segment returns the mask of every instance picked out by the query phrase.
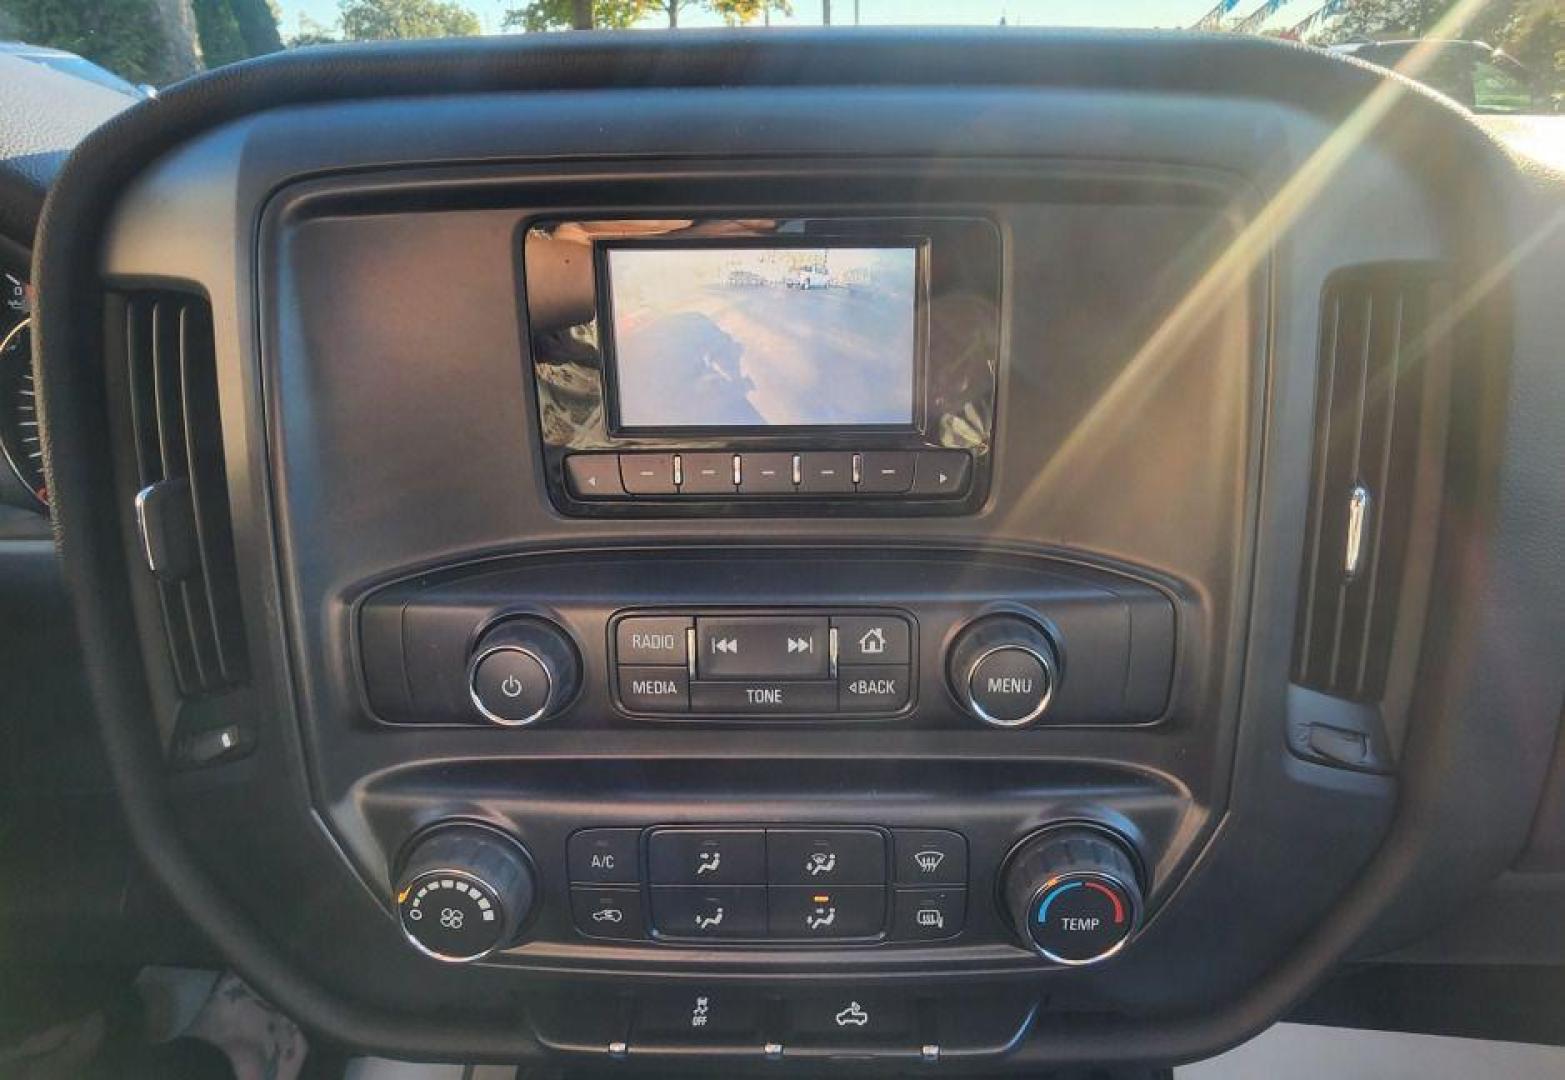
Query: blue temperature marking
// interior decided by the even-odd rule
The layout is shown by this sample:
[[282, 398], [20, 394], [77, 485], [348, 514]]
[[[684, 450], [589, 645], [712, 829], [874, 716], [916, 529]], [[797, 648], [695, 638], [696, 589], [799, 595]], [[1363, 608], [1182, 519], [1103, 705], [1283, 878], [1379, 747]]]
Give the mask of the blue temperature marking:
[[1040, 924], [1045, 924], [1048, 910], [1053, 901], [1065, 892], [1083, 886], [1081, 881], [1067, 883], [1050, 892], [1044, 899], [1038, 911], [1037, 920]]

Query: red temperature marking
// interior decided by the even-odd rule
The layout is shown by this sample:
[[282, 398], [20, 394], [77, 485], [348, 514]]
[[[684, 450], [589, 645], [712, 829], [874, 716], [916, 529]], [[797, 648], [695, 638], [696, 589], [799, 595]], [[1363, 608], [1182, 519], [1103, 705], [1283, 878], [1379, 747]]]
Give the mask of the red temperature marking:
[[1083, 882], [1089, 889], [1093, 889], [1102, 893], [1109, 898], [1114, 908], [1114, 924], [1122, 924], [1125, 919], [1125, 914], [1123, 902], [1117, 893], [1101, 883], [1093, 881]]

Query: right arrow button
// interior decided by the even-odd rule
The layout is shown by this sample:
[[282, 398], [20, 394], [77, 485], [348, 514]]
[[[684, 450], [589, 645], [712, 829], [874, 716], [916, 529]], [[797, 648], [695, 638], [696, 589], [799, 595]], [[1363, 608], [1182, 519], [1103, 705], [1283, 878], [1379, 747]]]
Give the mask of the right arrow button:
[[972, 466], [972, 458], [968, 452], [959, 450], [928, 450], [918, 452], [912, 489], [912, 495], [939, 497], [961, 495], [968, 489]]

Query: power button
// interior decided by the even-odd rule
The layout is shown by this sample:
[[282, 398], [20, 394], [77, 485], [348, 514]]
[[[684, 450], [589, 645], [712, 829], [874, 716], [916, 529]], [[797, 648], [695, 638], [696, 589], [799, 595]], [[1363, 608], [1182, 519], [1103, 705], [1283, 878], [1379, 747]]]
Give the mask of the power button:
[[490, 720], [507, 725], [526, 724], [538, 718], [548, 704], [552, 687], [549, 673], [537, 657], [519, 646], [498, 646], [481, 655], [473, 666], [471, 688], [474, 703]]

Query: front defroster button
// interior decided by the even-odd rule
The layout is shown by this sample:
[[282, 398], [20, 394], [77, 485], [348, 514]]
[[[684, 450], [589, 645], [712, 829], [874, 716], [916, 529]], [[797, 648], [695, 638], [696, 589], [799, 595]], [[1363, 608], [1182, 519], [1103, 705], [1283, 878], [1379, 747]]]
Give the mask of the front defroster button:
[[965, 885], [967, 881], [967, 848], [964, 836], [948, 830], [926, 829], [893, 829], [895, 855], [894, 881], [902, 885]]

